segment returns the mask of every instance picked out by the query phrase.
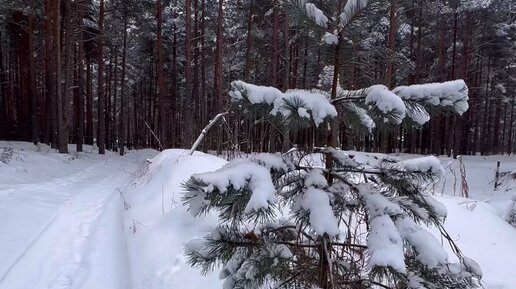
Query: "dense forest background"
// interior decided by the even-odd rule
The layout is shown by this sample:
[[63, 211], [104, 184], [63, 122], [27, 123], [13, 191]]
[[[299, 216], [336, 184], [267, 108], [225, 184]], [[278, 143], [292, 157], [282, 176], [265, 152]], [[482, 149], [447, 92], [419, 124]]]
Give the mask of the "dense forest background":
[[[316, 88], [325, 66], [335, 64], [328, 50], [334, 49], [322, 41], [326, 31], [314, 29], [299, 13], [298, 6], [307, 1], [252, 0], [0, 0], [0, 139], [22, 140], [50, 143], [61, 152], [67, 152], [67, 144], [98, 144], [100, 154], [107, 149], [124, 152], [124, 145], [130, 148], [154, 147], [160, 149], [171, 147], [189, 147], [207, 123], [217, 114], [229, 109], [228, 92], [231, 81], [241, 79], [254, 84], [274, 86], [282, 90]], [[516, 0], [456, 0], [452, 1], [400, 0], [371, 1], [342, 34], [347, 41], [337, 45], [341, 87], [355, 89], [381, 83], [391, 88], [401, 85], [464, 79], [469, 87], [470, 109], [462, 117], [451, 115], [435, 116], [419, 130], [402, 126], [389, 131], [366, 132], [355, 129], [351, 123], [341, 123], [339, 142], [343, 148], [372, 151], [447, 154], [492, 154], [516, 152], [516, 121], [515, 117], [516, 73]], [[294, 134], [279, 130], [256, 116], [230, 112], [208, 135], [202, 145], [202, 150], [280, 151], [295, 146], [314, 146], [324, 143], [325, 135], [308, 128]], [[312, 0], [327, 13], [338, 15], [325, 1]]]

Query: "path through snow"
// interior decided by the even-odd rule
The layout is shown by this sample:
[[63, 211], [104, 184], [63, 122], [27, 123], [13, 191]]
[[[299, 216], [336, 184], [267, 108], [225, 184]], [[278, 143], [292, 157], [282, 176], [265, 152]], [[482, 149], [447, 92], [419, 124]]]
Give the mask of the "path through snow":
[[[101, 283], [103, 288], [120, 289], [130, 288], [129, 268], [123, 230], [123, 207], [117, 187], [123, 190], [134, 178], [133, 172], [137, 170], [142, 153], [121, 157], [114, 156], [108, 159], [85, 154], [79, 159], [54, 163], [51, 161], [65, 157], [52, 153], [48, 153], [46, 163], [54, 166], [34, 168], [30, 162], [30, 156], [17, 162], [22, 179], [13, 184], [8, 183], [0, 185], [0, 250], [0, 289], [35, 288], [98, 288]], [[36, 170], [69, 170], [70, 174], [41, 181], [41, 177], [34, 177]], [[55, 173], [48, 171], [49, 176]]]

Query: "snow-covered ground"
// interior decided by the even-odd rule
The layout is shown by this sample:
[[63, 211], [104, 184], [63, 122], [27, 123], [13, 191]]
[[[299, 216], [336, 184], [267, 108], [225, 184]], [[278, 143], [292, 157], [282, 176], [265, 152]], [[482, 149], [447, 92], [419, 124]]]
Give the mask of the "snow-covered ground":
[[[87, 147], [85, 153], [60, 155], [44, 145], [37, 148], [31, 144], [18, 142], [0, 142], [0, 154], [6, 146], [13, 148], [13, 156], [7, 164], [0, 162], [0, 289], [31, 288], [110, 288], [158, 289], [171, 288], [222, 288], [217, 271], [204, 276], [187, 265], [184, 254], [184, 243], [201, 236], [217, 222], [215, 216], [209, 215], [203, 218], [193, 218], [181, 203], [181, 183], [193, 174], [216, 170], [226, 163], [224, 159], [201, 153], [190, 156], [183, 150], [167, 150], [159, 154], [153, 150], [131, 151], [123, 158], [112, 152], [103, 157], [93, 153], [92, 147]], [[458, 161], [443, 157], [441, 161], [446, 170], [446, 181], [440, 184], [437, 197], [448, 209], [446, 228], [465, 254], [479, 263], [484, 273], [484, 287], [491, 289], [516, 289], [516, 230], [503, 220], [503, 214], [516, 192], [515, 182], [506, 182], [496, 191], [492, 191], [496, 160], [501, 159], [501, 171], [516, 170], [516, 156], [464, 157], [470, 199], [461, 198], [461, 178]], [[405, 154], [402, 158], [413, 157]]]
[[59, 155], [45, 145], [37, 147], [29, 143], [13, 142], [0, 142], [0, 154], [7, 148], [13, 148], [12, 156], [7, 164], [0, 161], [0, 289], [51, 288], [129, 288], [130, 280], [128, 276], [129, 268], [124, 237], [122, 206], [117, 188], [123, 191], [131, 183], [144, 159], [156, 153], [149, 150], [129, 153], [126, 157], [119, 157], [112, 153], [105, 157], [92, 153], [92, 147], [85, 148], [91, 153], [78, 153], [67, 155]]

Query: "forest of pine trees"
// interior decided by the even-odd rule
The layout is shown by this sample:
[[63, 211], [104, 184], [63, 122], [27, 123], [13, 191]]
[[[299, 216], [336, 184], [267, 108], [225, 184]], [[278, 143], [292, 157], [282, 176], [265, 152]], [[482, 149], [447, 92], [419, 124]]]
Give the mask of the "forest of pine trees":
[[[419, 129], [403, 125], [395, 130], [359, 131], [345, 122], [339, 123], [337, 143], [344, 149], [431, 154], [495, 154], [516, 152], [516, 9], [514, 0], [452, 0], [448, 1], [402, 0], [372, 0], [339, 35], [338, 45], [331, 45], [332, 27], [316, 29], [298, 13], [299, 3], [313, 2], [325, 12], [334, 13], [326, 1], [228, 0], [0, 0], [0, 139], [20, 140], [48, 143], [63, 153], [68, 152], [67, 143], [74, 143], [80, 151], [83, 144], [96, 144], [101, 154], [108, 150], [124, 152], [124, 148], [152, 148], [190, 147], [206, 124], [217, 114], [229, 110], [229, 91], [234, 80], [275, 87], [283, 91], [294, 88], [318, 88], [326, 66], [338, 67], [341, 88], [352, 90], [380, 83], [391, 89], [405, 85], [463, 79], [469, 88], [469, 110], [461, 116], [454, 114], [438, 115]], [[231, 111], [208, 135], [201, 145], [201, 150], [283, 151], [295, 146], [316, 147], [326, 143], [327, 136], [311, 127], [294, 132], [281, 130], [259, 117]], [[341, 0], [338, 7], [344, 7], [346, 0]]]

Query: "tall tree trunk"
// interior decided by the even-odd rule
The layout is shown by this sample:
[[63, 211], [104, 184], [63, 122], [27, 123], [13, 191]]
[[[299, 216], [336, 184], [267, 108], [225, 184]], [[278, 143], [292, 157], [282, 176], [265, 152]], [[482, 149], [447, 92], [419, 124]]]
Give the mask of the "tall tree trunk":
[[[278, 78], [279, 62], [279, 0], [274, 0], [273, 3], [272, 28], [272, 48], [271, 71], [271, 85], [274, 87], [278, 87], [279, 83], [278, 84], [279, 76]], [[276, 128], [270, 125], [269, 126], [269, 150], [272, 152], [276, 152], [276, 134], [277, 136]]]
[[163, 72], [164, 66], [163, 55], [162, 32], [162, 15], [163, 9], [162, 5], [161, 0], [157, 0], [156, 6], [157, 12], [156, 11], [157, 31], [157, 61], [156, 70], [157, 84], [159, 107], [159, 134], [161, 142], [163, 146], [168, 147], [167, 132], [167, 122], [165, 106], [166, 106], [166, 91]]
[[[173, 35], [172, 58], [172, 68], [171, 72], [172, 84], [172, 94], [171, 113], [173, 116], [172, 135], [177, 136], [180, 134], [180, 125], [178, 116], [178, 112], [181, 112], [179, 98], [180, 94], [178, 90], [177, 63], [178, 59], [177, 46], [178, 41], [177, 40], [177, 28], [174, 22], [173, 27]], [[176, 137], [173, 143], [174, 147], [181, 145], [180, 138]]]
[[78, 115], [77, 114], [76, 138], [76, 148], [78, 152], [83, 151], [84, 135], [84, 87], [85, 89], [84, 80], [84, 45], [83, 28], [84, 30], [83, 20], [85, 7], [84, 2], [76, 2], [76, 24], [78, 28], [78, 36], [77, 65], [77, 106], [76, 104]]
[[118, 108], [117, 110], [118, 96], [118, 69], [119, 71], [118, 65], [119, 61], [118, 60], [118, 47], [115, 47], [114, 50], [115, 55], [114, 60], [113, 86], [113, 93], [111, 105], [111, 120], [110, 125], [111, 137], [111, 146], [112, 150], [116, 152], [118, 150], [117, 139], [117, 114]]
[[53, 14], [55, 13], [53, 0], [47, 0], [45, 3], [45, 13], [46, 17], [45, 26], [45, 71], [46, 101], [46, 105], [48, 129], [47, 134], [48, 140], [53, 148], [57, 147], [57, 132], [56, 101], [56, 93], [58, 80], [56, 79], [56, 75], [55, 44], [54, 35], [53, 31], [55, 18]]
[[385, 74], [384, 81], [384, 85], [392, 89], [393, 82], [394, 66], [393, 60], [395, 53], [395, 48], [396, 24], [396, 5], [395, 0], [390, 0], [389, 27], [389, 31], [387, 41], [387, 46], [389, 50], [389, 57]]
[[[58, 147], [59, 153], [68, 153], [68, 146], [66, 116], [66, 105], [68, 90], [67, 92], [66, 81], [65, 84], [65, 93], [64, 95], [60, 84], [62, 75], [61, 60], [61, 39], [60, 4], [60, 0], [54, 0], [54, 15], [54, 33], [56, 65], [56, 72], [57, 90], [56, 92], [57, 96], [55, 105], [57, 106], [57, 116], [58, 138]], [[65, 4], [68, 5], [69, 0], [65, 0]], [[65, 64], [70, 64], [65, 61]], [[65, 52], [66, 55], [66, 49]]]
[[37, 145], [39, 138], [39, 130], [38, 121], [39, 117], [38, 102], [36, 90], [36, 84], [34, 62], [34, 25], [34, 16], [30, 15], [28, 17], [28, 59], [28, 67], [29, 79], [28, 90], [30, 104], [31, 128], [32, 142]]
[[252, 67], [252, 61], [253, 39], [253, 5], [254, 1], [250, 1], [249, 6], [249, 11], [247, 19], [247, 27], [246, 44], [245, 63], [244, 74], [244, 78], [245, 82], [250, 80], [250, 75]]
[[489, 103], [489, 92], [490, 86], [491, 80], [490, 82], [491, 68], [491, 59], [492, 58], [488, 57], [486, 84], [485, 95], [484, 99], [483, 122], [482, 136], [483, 142], [481, 153], [484, 155], [488, 153], [489, 134], [490, 128], [488, 119], [490, 106]]
[[193, 115], [190, 110], [194, 109], [193, 104], [194, 104], [193, 97], [191, 93], [191, 75], [192, 67], [191, 69], [192, 55], [191, 50], [192, 34], [191, 15], [192, 17], [191, 4], [191, 0], [185, 0], [185, 31], [185, 68], [185, 92], [186, 100], [182, 112], [186, 119], [186, 127], [184, 127], [183, 146], [189, 146], [191, 141], [193, 137]]
[[[222, 60], [223, 30], [223, 0], [219, 0], [218, 10], [217, 29], [216, 49], [215, 54], [214, 80], [214, 94], [216, 101], [216, 113], [222, 112], [223, 105], [222, 90]], [[218, 138], [217, 143], [217, 152], [220, 153], [222, 152], [222, 148], [221, 143], [223, 135], [222, 136], [223, 131], [220, 127], [217, 131]]]
[[512, 153], [513, 147], [513, 132], [515, 124], [514, 121], [515, 114], [514, 110], [516, 103], [516, 94], [513, 94], [511, 104], [511, 110], [509, 123], [508, 142], [507, 153], [510, 154]]
[[92, 74], [91, 67], [92, 65], [90, 57], [86, 55], [86, 132], [85, 143], [89, 145], [93, 145], [94, 141], [94, 133], [93, 112], [93, 95]]
[[120, 155], [123, 156], [125, 152], [126, 138], [126, 134], [127, 130], [126, 126], [127, 118], [127, 98], [125, 90], [126, 84], [125, 80], [126, 68], [127, 41], [127, 28], [128, 16], [127, 11], [125, 6], [124, 9], [124, 16], [123, 41], [122, 64], [121, 89], [121, 100], [120, 119], [120, 123], [119, 132], [120, 136], [119, 149]]
[[[3, 44], [3, 35], [1, 30], [0, 32], [0, 123], [5, 124], [7, 123], [6, 118], [6, 112], [7, 106], [5, 86], [6, 86], [6, 74], [3, 72], [7, 71], [4, 67], [4, 53], [2, 42]], [[6, 126], [2, 126], [1, 128], [0, 126], [0, 137], [2, 137], [6, 135], [7, 134], [6, 130]]]
[[74, 29], [72, 19], [71, 0], [65, 0], [65, 14], [64, 19], [65, 27], [65, 54], [64, 56], [65, 78], [63, 98], [63, 121], [65, 125], [64, 134], [63, 138], [66, 138], [66, 145], [69, 140], [69, 127], [71, 122], [70, 103], [73, 93], [72, 88], [72, 69], [73, 65], [72, 43], [74, 35]]
[[98, 25], [99, 30], [98, 41], [98, 53], [97, 57], [98, 69], [98, 79], [97, 77], [98, 85], [97, 91], [98, 101], [98, 128], [97, 143], [99, 151], [99, 154], [105, 154], [105, 140], [106, 136], [105, 117], [105, 98], [104, 71], [105, 69], [103, 48], [104, 44], [104, 28], [105, 6], [104, 0], [100, 0], [99, 20]]

